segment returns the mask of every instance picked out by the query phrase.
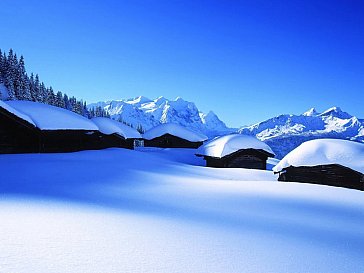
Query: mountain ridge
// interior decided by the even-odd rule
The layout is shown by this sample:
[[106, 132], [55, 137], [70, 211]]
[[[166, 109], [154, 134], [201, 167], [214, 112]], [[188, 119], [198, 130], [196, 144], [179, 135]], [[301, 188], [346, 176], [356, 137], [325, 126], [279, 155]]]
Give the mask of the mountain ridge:
[[152, 99], [143, 96], [139, 96], [134, 98], [128, 99], [111, 100], [103, 102], [89, 103], [88, 108], [101, 107], [109, 114], [112, 119], [118, 120], [131, 125], [135, 128], [141, 126], [145, 131], [160, 124], [169, 122], [179, 124], [195, 131], [200, 132], [206, 135], [210, 138], [229, 133], [236, 132], [238, 128], [228, 128], [224, 122], [220, 120], [218, 116], [212, 111], [210, 111], [206, 114], [200, 111], [193, 102], [187, 101], [180, 97], [170, 100], [162, 96]]
[[312, 108], [300, 115], [287, 114], [283, 114], [252, 125], [242, 127], [237, 131], [242, 134], [253, 135], [270, 145], [273, 150], [276, 154], [278, 158], [282, 157], [305, 141], [318, 138], [335, 138], [351, 140], [359, 142], [364, 142], [364, 120], [351, 115], [343, 110], [339, 107], [335, 106], [328, 109], [320, 113], [314, 108]]

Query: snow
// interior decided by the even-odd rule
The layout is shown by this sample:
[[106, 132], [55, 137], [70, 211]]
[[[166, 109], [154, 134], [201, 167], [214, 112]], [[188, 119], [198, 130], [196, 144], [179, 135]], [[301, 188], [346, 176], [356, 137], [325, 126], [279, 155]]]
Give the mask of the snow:
[[96, 125], [99, 129], [99, 131], [107, 135], [114, 134], [114, 133], [119, 135], [125, 138], [125, 139], [132, 138], [142, 138], [142, 137], [138, 131], [131, 127], [121, 123], [121, 122], [116, 121], [109, 118], [101, 117], [97, 117], [91, 119]]
[[39, 129], [44, 130], [98, 130], [97, 126], [93, 122], [86, 118], [82, 116], [65, 109], [49, 105], [36, 102], [26, 101], [7, 101], [6, 103], [19, 112], [29, 117]]
[[265, 151], [274, 155], [273, 151], [271, 149], [268, 145], [254, 137], [245, 135], [237, 134], [232, 134], [218, 137], [206, 143], [197, 150], [197, 154], [200, 155], [221, 158], [242, 149], [260, 149]]
[[206, 136], [200, 133], [194, 132], [180, 125], [172, 123], [165, 123], [157, 126], [151, 129], [144, 133], [143, 138], [149, 140], [163, 135], [168, 134], [193, 142], [199, 142], [207, 140]]
[[184, 164], [164, 155], [147, 151], [131, 151], [123, 148], [62, 154], [44, 154], [0, 155], [0, 165], [8, 171], [0, 172], [1, 197], [0, 202], [0, 271], [8, 273], [53, 272], [104, 272], [147, 273], [160, 272], [173, 273], [192, 272], [196, 273], [209, 272], [226, 273], [244, 272], [364, 272], [364, 261], [362, 255], [364, 247], [364, 201], [362, 191], [298, 183], [278, 183], [271, 171], [232, 169], [212, 169]]
[[27, 115], [20, 112], [15, 109], [11, 106], [10, 107], [9, 102], [5, 102], [0, 100], [0, 107], [13, 114], [21, 119], [22, 119], [35, 126], [36, 126], [32, 119], [28, 116]]
[[284, 157], [273, 169], [276, 173], [290, 166], [311, 166], [333, 164], [338, 164], [350, 168], [359, 172], [364, 173], [364, 144], [359, 143], [346, 140], [334, 139], [318, 139], [309, 141], [303, 143]]

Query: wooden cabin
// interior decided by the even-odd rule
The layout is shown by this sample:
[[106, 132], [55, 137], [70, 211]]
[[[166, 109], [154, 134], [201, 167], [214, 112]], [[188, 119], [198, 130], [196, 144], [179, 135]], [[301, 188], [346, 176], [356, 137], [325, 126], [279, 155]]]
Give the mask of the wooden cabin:
[[216, 157], [208, 156], [203, 156], [206, 161], [206, 167], [231, 168], [239, 168], [256, 169], [267, 170], [267, 161], [268, 157], [273, 157], [274, 155], [263, 150], [251, 149], [242, 149], [233, 153], [220, 158]]
[[196, 132], [190, 130], [179, 125], [170, 123], [166, 123], [153, 128], [148, 131], [143, 135], [144, 141], [144, 146], [147, 147], [172, 148], [191, 148], [195, 149], [201, 146], [207, 138], [206, 136]]
[[278, 181], [287, 181], [302, 182], [306, 183], [327, 185], [332, 186], [349, 188], [353, 189], [364, 190], [364, 174], [341, 165], [337, 164], [326, 164], [328, 165], [306, 166], [294, 167], [292, 166], [285, 168], [279, 172], [279, 176]]
[[142, 137], [140, 133], [135, 129], [120, 122], [113, 120], [109, 118], [101, 117], [97, 117], [92, 119], [92, 121], [98, 128], [101, 134], [100, 139], [100, 148], [119, 147], [121, 148], [134, 149], [136, 140], [142, 141]]
[[299, 182], [326, 185], [353, 189], [364, 190], [364, 144], [340, 139], [317, 139], [305, 142], [285, 156], [273, 169], [276, 174], [279, 174], [278, 181], [293, 182]]
[[99, 144], [100, 136], [98, 129], [90, 120], [68, 110], [40, 103], [27, 101], [9, 101], [5, 102], [1, 101], [0, 108], [0, 120], [1, 118], [0, 131], [1, 138], [0, 149], [1, 153], [50, 152], [67, 152], [78, 151], [88, 149], [97, 149]]
[[207, 167], [228, 168], [239, 168], [256, 169], [267, 170], [267, 161], [268, 157], [274, 157], [274, 154], [269, 147], [269, 146], [255, 138], [254, 137], [237, 134], [233, 134], [214, 139], [203, 146], [197, 151], [196, 155], [204, 158]]

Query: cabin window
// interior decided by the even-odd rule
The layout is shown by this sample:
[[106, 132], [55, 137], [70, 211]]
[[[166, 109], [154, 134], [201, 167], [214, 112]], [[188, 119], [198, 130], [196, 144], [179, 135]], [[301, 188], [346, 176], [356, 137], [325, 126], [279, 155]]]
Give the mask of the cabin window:
[[144, 140], [136, 139], [134, 141], [134, 148], [137, 147], [144, 147]]

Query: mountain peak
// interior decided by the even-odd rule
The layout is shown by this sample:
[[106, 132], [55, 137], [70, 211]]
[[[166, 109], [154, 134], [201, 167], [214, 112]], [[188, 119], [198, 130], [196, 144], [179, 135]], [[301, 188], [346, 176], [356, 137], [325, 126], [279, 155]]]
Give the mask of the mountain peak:
[[315, 108], [311, 108], [302, 114], [304, 115], [302, 116], [315, 116], [319, 114]]
[[132, 99], [127, 100], [126, 102], [134, 104], [137, 103], [143, 104], [144, 103], [152, 101], [148, 98], [144, 96], [139, 96], [137, 97], [136, 97]]
[[351, 115], [346, 112], [342, 111], [343, 110], [339, 107], [335, 106], [328, 109], [319, 115], [322, 116], [331, 116], [343, 119], [348, 119], [352, 117]]

